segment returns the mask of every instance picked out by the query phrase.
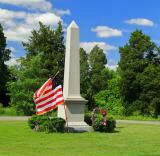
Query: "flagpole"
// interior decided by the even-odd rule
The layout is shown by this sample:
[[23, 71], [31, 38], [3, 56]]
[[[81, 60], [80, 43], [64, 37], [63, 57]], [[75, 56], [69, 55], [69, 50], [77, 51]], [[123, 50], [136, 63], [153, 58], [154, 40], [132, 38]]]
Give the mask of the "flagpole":
[[58, 72], [52, 77], [51, 78], [53, 81], [57, 75], [58, 75], [60, 71], [56, 71]]

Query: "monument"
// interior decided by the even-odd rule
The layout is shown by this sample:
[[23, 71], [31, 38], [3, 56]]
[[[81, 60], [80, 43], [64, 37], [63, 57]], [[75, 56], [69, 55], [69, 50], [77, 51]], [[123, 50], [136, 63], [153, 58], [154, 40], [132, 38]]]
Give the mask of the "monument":
[[76, 23], [73, 20], [72, 22], [67, 29], [66, 47], [65, 60], [64, 77], [63, 96], [64, 94], [65, 104], [63, 105], [59, 105], [58, 108], [58, 117], [64, 118], [67, 122], [67, 127], [72, 130], [77, 131], [92, 131], [92, 128], [85, 123], [84, 120], [84, 111], [85, 103], [87, 102], [80, 94], [80, 65], [79, 46], [79, 28]]

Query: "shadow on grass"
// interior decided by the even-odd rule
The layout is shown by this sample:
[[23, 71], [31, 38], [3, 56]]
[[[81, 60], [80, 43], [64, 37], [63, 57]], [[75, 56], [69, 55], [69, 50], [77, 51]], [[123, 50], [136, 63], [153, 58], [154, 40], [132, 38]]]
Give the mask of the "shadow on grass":
[[117, 127], [115, 128], [121, 129], [126, 127], [119, 126], [121, 127]]

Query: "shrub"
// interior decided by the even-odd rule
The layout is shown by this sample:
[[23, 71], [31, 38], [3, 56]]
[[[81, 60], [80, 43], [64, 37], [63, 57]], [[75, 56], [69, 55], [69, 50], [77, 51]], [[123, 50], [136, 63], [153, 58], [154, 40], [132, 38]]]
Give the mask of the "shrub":
[[33, 115], [32, 117], [28, 119], [28, 124], [30, 128], [36, 130], [34, 131], [49, 132], [47, 133], [56, 132], [65, 132], [65, 120], [61, 118], [51, 118], [47, 116], [42, 115], [40, 116]]
[[114, 78], [108, 81], [108, 86], [106, 90], [103, 90], [96, 94], [94, 97], [96, 104], [97, 105], [101, 108], [103, 109], [107, 109], [111, 115], [123, 115], [124, 113], [124, 107], [122, 105], [122, 98], [120, 92], [120, 86], [119, 88], [120, 79], [121, 78], [118, 77]]
[[85, 115], [84, 120], [90, 127], [92, 125], [92, 121], [91, 116], [92, 118], [91, 112], [87, 112]]
[[0, 114], [4, 114], [5, 113], [2, 103], [0, 103]]
[[99, 115], [95, 120], [96, 121], [94, 121], [92, 126], [95, 131], [106, 132], [114, 132], [114, 130], [116, 126], [116, 121], [111, 117], [106, 117], [105, 121], [102, 116]]
[[65, 124], [65, 120], [61, 118], [52, 118], [51, 121], [52, 124], [53, 122], [53, 126], [57, 132], [64, 132], [65, 130], [65, 126], [64, 128]]

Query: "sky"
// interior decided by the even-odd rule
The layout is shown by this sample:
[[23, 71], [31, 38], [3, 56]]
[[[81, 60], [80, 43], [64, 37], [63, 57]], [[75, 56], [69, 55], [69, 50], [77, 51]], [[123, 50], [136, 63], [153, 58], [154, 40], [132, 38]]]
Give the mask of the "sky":
[[7, 47], [12, 50], [11, 59], [6, 64], [11, 65], [16, 64], [16, 60], [17, 58], [25, 56], [25, 51], [22, 45], [22, 41], [27, 41], [33, 29], [38, 29], [38, 22], [40, 21], [47, 25], [49, 25], [55, 29], [59, 21], [62, 21], [65, 31], [68, 25], [74, 20], [78, 25], [80, 29], [80, 46], [84, 48], [88, 52], [96, 45], [103, 49], [106, 55], [108, 61], [107, 66], [113, 69], [115, 69], [117, 65], [120, 58], [119, 51], [119, 47], [124, 46], [128, 41], [131, 33], [137, 29], [141, 29], [145, 34], [150, 36], [152, 41], [153, 41], [158, 45], [160, 45], [160, 13], [159, 8], [160, 4], [160, 0], [49, 0], [0, 0], [0, 22], [4, 29], [4, 33], [7, 38]]

